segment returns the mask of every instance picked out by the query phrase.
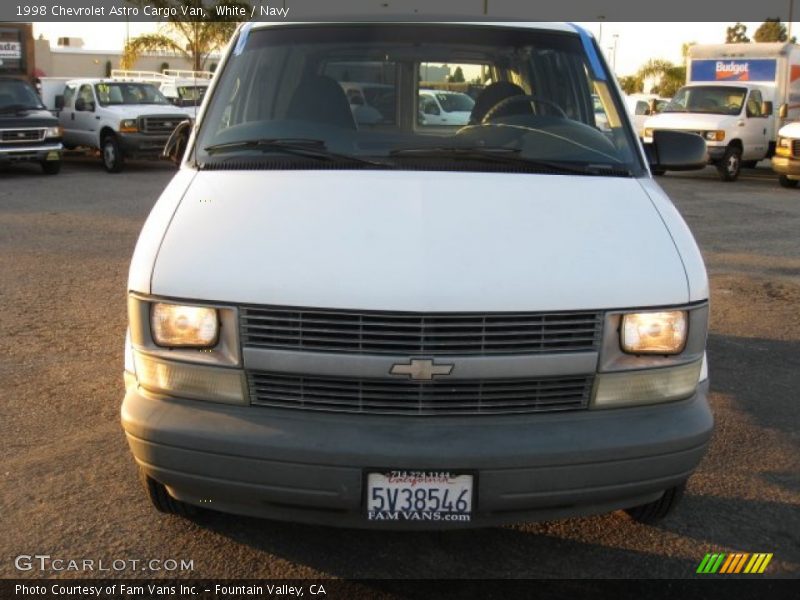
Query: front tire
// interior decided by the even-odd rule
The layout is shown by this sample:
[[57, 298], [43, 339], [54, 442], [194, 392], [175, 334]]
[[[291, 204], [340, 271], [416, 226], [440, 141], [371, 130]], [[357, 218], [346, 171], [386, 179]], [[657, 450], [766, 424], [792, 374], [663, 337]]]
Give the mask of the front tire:
[[797, 180], [788, 178], [786, 175], [780, 175], [779, 179], [779, 183], [782, 187], [787, 188], [796, 188], [800, 182]]
[[683, 496], [686, 486], [686, 481], [681, 484], [666, 490], [658, 500], [642, 505], [626, 509], [625, 512], [635, 521], [645, 524], [656, 524], [668, 516], [673, 513]]
[[731, 146], [727, 148], [723, 156], [716, 165], [717, 170], [721, 180], [727, 182], [732, 182], [738, 179], [742, 166], [741, 156], [742, 152], [739, 148]]
[[195, 507], [175, 499], [168, 493], [165, 486], [149, 477], [140, 467], [139, 469], [139, 478], [151, 503], [159, 512], [186, 517], [196, 514]]
[[101, 146], [101, 156], [105, 170], [110, 173], [117, 173], [121, 172], [124, 166], [124, 156], [117, 139], [114, 135], [107, 135], [103, 140]]
[[55, 175], [59, 173], [61, 169], [61, 160], [56, 160], [54, 161], [42, 161], [41, 165], [43, 172], [48, 175]]

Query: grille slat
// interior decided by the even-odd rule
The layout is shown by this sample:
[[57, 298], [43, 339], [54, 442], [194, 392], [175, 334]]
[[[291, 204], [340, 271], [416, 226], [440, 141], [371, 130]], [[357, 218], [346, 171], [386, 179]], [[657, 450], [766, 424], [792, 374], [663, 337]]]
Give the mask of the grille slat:
[[391, 313], [293, 309], [282, 307], [242, 307], [241, 327], [243, 344], [250, 347], [353, 353], [375, 353], [392, 354], [423, 353], [434, 355], [461, 354], [521, 354], [596, 351], [601, 327], [601, 314], [596, 312], [568, 313]]
[[[255, 387], [256, 395], [273, 396], [284, 396], [288, 398], [323, 398], [333, 400], [337, 398], [351, 398], [354, 394], [341, 391], [335, 391], [331, 390], [323, 391], [304, 390], [300, 392], [296, 390]], [[535, 394], [537, 399], [554, 398], [563, 398], [582, 393], [582, 386], [549, 393], [537, 392], [528, 392], [497, 394], [480, 394], [484, 400], [500, 401], [505, 400], [509, 401], [526, 399]], [[398, 392], [387, 394], [361, 394], [362, 401], [382, 401], [403, 400], [407, 394]], [[437, 402], [459, 401], [463, 396], [464, 392], [450, 393], [443, 393], [437, 389]]]
[[792, 155], [796, 157], [800, 157], [800, 139], [796, 139], [798, 140], [792, 140]]
[[[531, 326], [518, 326], [513, 329], [487, 332], [482, 335], [489, 337], [525, 336], [533, 333], [541, 333], [541, 329], [535, 329]], [[283, 335], [292, 336], [298, 331], [298, 327], [275, 326], [273, 327], [257, 326], [249, 325], [252, 335], [259, 335], [259, 332], [264, 331], [270, 333], [276, 331], [275, 335]], [[475, 337], [475, 332], [442, 331], [451, 327], [432, 327], [427, 330], [428, 334], [446, 338]], [[363, 332], [362, 336], [379, 337], [387, 336], [394, 337], [411, 337], [421, 335], [422, 329], [412, 330], [402, 332], [396, 331], [385, 331]], [[349, 328], [331, 328], [303, 327], [303, 334], [326, 335], [338, 335], [349, 332]], [[549, 329], [542, 335], [548, 335], [584, 333], [590, 335], [594, 334], [594, 328], [581, 327], [573, 329]]]
[[423, 383], [401, 380], [291, 376], [284, 374], [251, 371], [248, 375], [252, 405], [309, 410], [374, 414], [433, 415], [451, 415], [525, 413], [586, 409], [593, 380], [592, 375], [520, 380], [445, 381], [435, 380]]

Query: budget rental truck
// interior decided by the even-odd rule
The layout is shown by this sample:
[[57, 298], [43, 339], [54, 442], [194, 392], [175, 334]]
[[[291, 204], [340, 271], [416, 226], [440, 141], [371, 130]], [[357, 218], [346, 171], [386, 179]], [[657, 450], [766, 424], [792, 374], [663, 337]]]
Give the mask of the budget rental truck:
[[659, 130], [678, 130], [698, 133], [706, 140], [709, 163], [715, 165], [723, 181], [736, 181], [742, 167], [754, 167], [757, 162], [774, 154], [778, 130], [786, 122], [800, 118], [800, 45], [779, 43], [696, 45], [690, 47], [687, 66], [687, 84], [679, 90], [663, 112], [645, 121], [644, 142], [652, 141], [653, 132]]

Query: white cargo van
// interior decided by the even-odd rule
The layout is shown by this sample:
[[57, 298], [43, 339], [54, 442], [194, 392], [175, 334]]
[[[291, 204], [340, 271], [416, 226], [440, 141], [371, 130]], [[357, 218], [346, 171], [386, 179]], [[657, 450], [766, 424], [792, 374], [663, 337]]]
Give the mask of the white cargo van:
[[[181, 166], [148, 217], [135, 248], [128, 284], [129, 329], [125, 348], [123, 426], [151, 502], [161, 511], [184, 514], [197, 506], [241, 514], [343, 526], [442, 529], [626, 510], [634, 518], [649, 523], [670, 513], [706, 450], [712, 430], [705, 351], [709, 291], [702, 257], [686, 224], [647, 168], [703, 168], [706, 144], [696, 134], [661, 132], [644, 148], [633, 130], [619, 89], [592, 36], [568, 24], [258, 24], [240, 27], [214, 79]], [[420, 65], [441, 64], [492, 78], [471, 109], [470, 125], [425, 127], [418, 120]], [[381, 122], [358, 125], [342, 84], [376, 71], [391, 89]], [[604, 126], [596, 122], [593, 95], [603, 104]]]
[[652, 132], [659, 130], [675, 130], [696, 132], [706, 139], [710, 163], [716, 166], [722, 181], [735, 181], [742, 167], [754, 167], [758, 161], [773, 156], [778, 131], [786, 119], [800, 119], [800, 46], [788, 43], [749, 43], [744, 44], [696, 45], [689, 48], [687, 72], [687, 85], [679, 90], [663, 111], [645, 122], [644, 142], [652, 141]]

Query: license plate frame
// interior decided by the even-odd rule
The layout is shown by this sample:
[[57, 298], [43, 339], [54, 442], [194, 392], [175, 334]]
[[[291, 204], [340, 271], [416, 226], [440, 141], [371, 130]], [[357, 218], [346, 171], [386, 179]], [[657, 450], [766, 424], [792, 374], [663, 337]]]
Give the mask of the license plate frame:
[[[363, 470], [362, 483], [362, 510], [364, 518], [371, 522], [404, 522], [410, 524], [428, 522], [440, 523], [457, 522], [470, 522], [475, 514], [477, 508], [478, 492], [478, 475], [476, 471], [460, 469], [407, 469], [385, 468], [368, 468]], [[468, 487], [468, 492], [466, 497], [467, 509], [463, 511], [455, 510], [416, 510], [412, 504], [411, 510], [398, 510], [406, 507], [406, 493], [398, 491], [404, 489], [441, 489], [443, 475], [447, 476], [450, 481], [443, 486], [451, 490]], [[380, 482], [384, 488], [387, 484], [397, 486], [397, 503], [394, 514], [388, 514], [392, 511], [384, 511], [383, 515], [376, 516], [371, 500], [372, 490]], [[388, 481], [390, 477], [395, 478], [406, 477], [405, 481], [396, 483]], [[448, 497], [454, 509], [460, 493], [454, 497]], [[442, 491], [438, 495], [442, 499]], [[426, 508], [430, 507], [426, 500]], [[427, 501], [432, 501], [429, 495]], [[413, 485], [410, 480], [416, 481]], [[432, 495], [436, 497], [436, 491]]]

